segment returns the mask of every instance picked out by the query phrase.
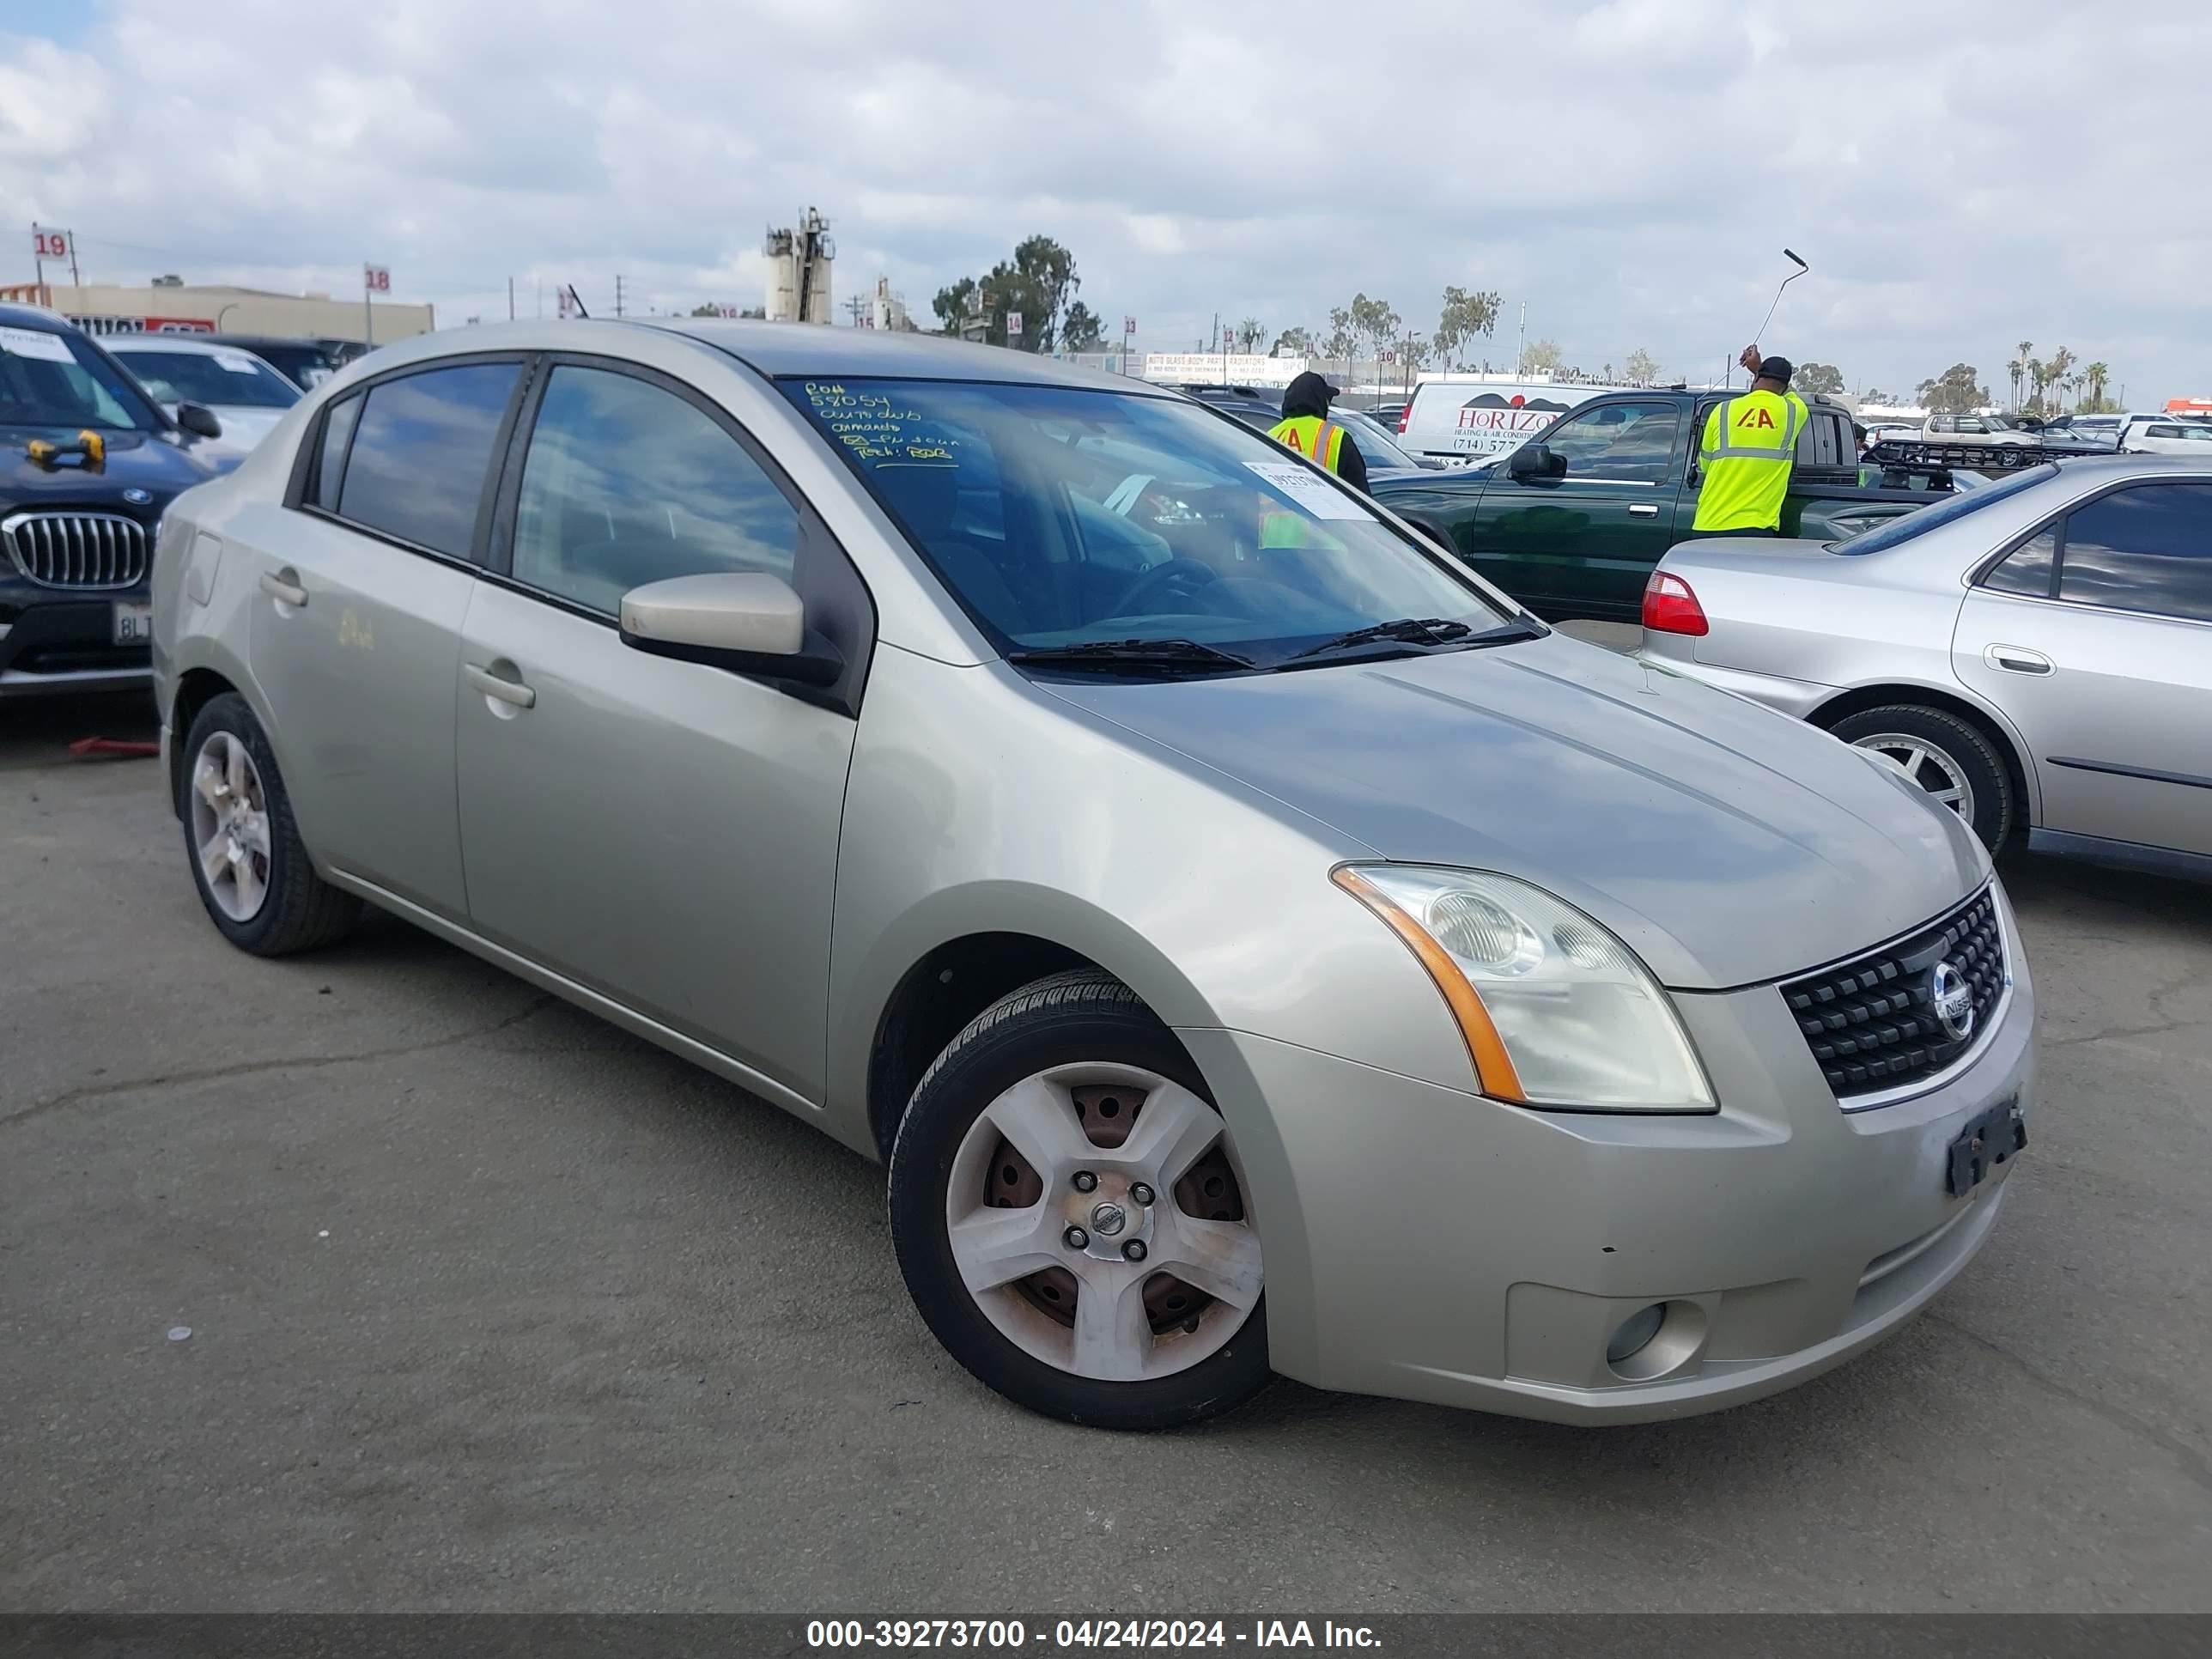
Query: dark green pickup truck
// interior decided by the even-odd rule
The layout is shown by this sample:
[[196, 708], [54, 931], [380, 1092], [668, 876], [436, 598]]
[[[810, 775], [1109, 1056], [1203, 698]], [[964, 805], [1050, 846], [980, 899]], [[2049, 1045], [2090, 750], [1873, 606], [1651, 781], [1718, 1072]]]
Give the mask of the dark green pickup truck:
[[[1705, 414], [1727, 393], [1677, 388], [1607, 392], [1581, 404], [1520, 448], [1481, 466], [1376, 478], [1371, 494], [1391, 510], [1455, 546], [1491, 580], [1542, 617], [1636, 620], [1649, 574], [1670, 546], [1692, 538], [1699, 485], [1696, 453]], [[1825, 540], [1847, 539], [1877, 523], [1926, 504], [1953, 487], [1950, 475], [1936, 468], [1910, 476], [1911, 487], [1861, 487], [1849, 412], [1839, 405], [1815, 400], [1798, 449], [1780, 534]], [[1888, 483], [1908, 483], [1905, 471], [1890, 471]]]

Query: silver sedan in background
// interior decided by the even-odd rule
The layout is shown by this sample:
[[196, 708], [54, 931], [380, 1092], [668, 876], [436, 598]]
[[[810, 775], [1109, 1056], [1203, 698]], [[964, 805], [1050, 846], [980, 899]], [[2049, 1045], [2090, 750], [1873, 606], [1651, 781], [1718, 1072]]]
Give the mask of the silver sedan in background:
[[1685, 543], [1666, 555], [1647, 588], [1641, 658], [1807, 720], [1892, 763], [1957, 813], [1994, 849], [2022, 829], [2035, 849], [2212, 877], [2212, 466], [2156, 458], [2091, 457], [2033, 469], [1888, 523], [1847, 543], [1735, 540]]

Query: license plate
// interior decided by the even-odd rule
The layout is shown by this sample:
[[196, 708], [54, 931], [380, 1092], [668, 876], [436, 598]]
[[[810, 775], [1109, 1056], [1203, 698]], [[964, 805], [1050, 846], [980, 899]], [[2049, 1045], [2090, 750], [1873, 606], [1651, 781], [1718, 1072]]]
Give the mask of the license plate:
[[115, 602], [112, 608], [112, 642], [118, 646], [143, 644], [150, 641], [153, 617], [152, 605], [149, 603]]
[[2009, 1097], [1983, 1111], [1968, 1122], [1948, 1147], [1946, 1172], [1946, 1191], [1953, 1196], [1964, 1196], [2027, 1145], [2027, 1132], [2016, 1097]]

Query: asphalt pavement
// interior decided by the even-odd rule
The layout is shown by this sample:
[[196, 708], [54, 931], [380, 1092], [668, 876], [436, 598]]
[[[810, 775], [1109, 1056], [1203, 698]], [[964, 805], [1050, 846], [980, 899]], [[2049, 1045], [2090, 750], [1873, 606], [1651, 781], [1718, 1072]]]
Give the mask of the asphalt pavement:
[[2007, 867], [2043, 1007], [2040, 1109], [2006, 1218], [1986, 1250], [1923, 1316], [1871, 1354], [1791, 1394], [1717, 1416], [1662, 1425], [1577, 1431], [1278, 1385], [1234, 1417], [1170, 1436], [1124, 1437], [1035, 1419], [987, 1393], [941, 1353], [908, 1304], [890, 1255], [878, 1170], [779, 1111], [399, 923], [378, 921], [338, 949], [274, 963], [231, 951], [202, 916], [151, 762], [70, 758], [69, 738], [143, 735], [129, 703], [0, 710], [0, 1610], [698, 1610], [944, 1613], [1547, 1609], [2212, 1610], [2212, 890], [2028, 860]]

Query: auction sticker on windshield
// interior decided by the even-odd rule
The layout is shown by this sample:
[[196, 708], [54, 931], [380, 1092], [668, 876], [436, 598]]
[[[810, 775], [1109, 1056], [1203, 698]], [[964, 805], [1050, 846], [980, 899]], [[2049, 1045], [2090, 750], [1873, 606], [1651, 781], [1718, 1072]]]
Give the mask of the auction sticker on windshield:
[[1336, 489], [1307, 467], [1296, 462], [1248, 461], [1243, 464], [1298, 507], [1318, 519], [1361, 520], [1370, 516], [1352, 498]]
[[59, 335], [42, 331], [0, 325], [0, 349], [20, 357], [73, 364], [76, 361], [64, 339]]

